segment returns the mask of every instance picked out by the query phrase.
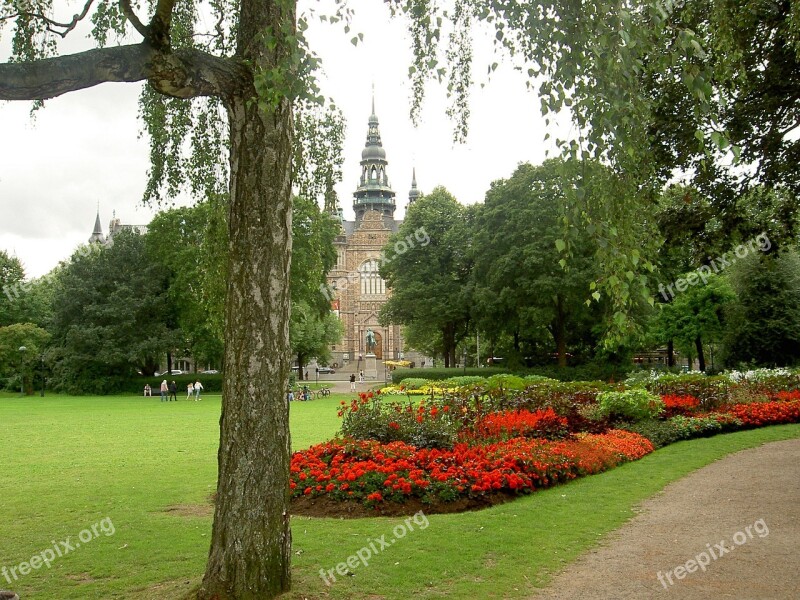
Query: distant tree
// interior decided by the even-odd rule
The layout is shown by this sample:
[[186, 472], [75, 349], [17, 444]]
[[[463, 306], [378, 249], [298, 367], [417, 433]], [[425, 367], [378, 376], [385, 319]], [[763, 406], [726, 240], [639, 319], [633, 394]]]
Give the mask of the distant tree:
[[[3, 381], [8, 388], [18, 391], [22, 388], [27, 390], [31, 387], [34, 374], [39, 371], [40, 362], [47, 347], [50, 335], [47, 331], [31, 323], [17, 323], [0, 328], [0, 381]], [[19, 350], [24, 347], [24, 351]]]
[[390, 237], [384, 249], [386, 259], [380, 267], [380, 273], [391, 290], [391, 296], [380, 312], [380, 322], [410, 325], [437, 331], [441, 334], [445, 367], [455, 367], [457, 343], [466, 335], [469, 321], [469, 291], [468, 284], [471, 268], [469, 253], [470, 235], [469, 222], [472, 211], [462, 206], [444, 187], [436, 187], [432, 192], [421, 197], [409, 207], [405, 218], [398, 232]]
[[150, 260], [145, 248], [145, 238], [139, 234], [123, 231], [114, 236], [112, 245], [101, 250], [76, 255], [59, 276], [55, 289], [52, 331], [53, 357], [53, 379], [55, 387], [74, 393], [88, 392], [107, 393], [126, 378], [135, 375], [137, 370], [152, 373], [161, 355], [182, 344], [182, 337], [176, 326], [175, 312], [168, 295], [168, 268]]
[[299, 368], [298, 378], [302, 379], [305, 366], [310, 359], [316, 359], [318, 363], [327, 364], [330, 360], [330, 346], [340, 342], [343, 332], [343, 325], [333, 312], [329, 311], [321, 316], [318, 310], [304, 302], [293, 303], [290, 325], [290, 340], [292, 351], [297, 357]]
[[175, 307], [177, 323], [182, 332], [189, 351], [198, 364], [220, 365], [223, 357], [223, 322], [225, 291], [225, 256], [223, 251], [226, 227], [224, 200], [217, 199], [199, 203], [192, 207], [176, 208], [158, 213], [150, 224], [146, 236], [147, 250], [153, 261], [169, 269], [169, 295]]
[[730, 310], [730, 325], [725, 345], [727, 363], [731, 365], [744, 364], [770, 367], [793, 365], [800, 362], [800, 257], [795, 249], [775, 253], [750, 255], [739, 261], [731, 271], [731, 282], [737, 296]]
[[702, 282], [694, 272], [695, 285], [691, 285], [683, 292], [678, 293], [671, 302], [663, 304], [656, 320], [656, 332], [661, 341], [676, 340], [681, 347], [689, 352], [694, 351], [698, 359], [700, 371], [705, 371], [706, 367], [704, 345], [710, 342], [721, 342], [725, 333], [726, 322], [725, 314], [735, 296], [726, 277], [710, 274], [705, 276], [707, 282]]
[[572, 246], [572, 256], [566, 269], [559, 263], [563, 256], [556, 243], [564, 237], [563, 222], [568, 201], [563, 191], [563, 171], [578, 165], [565, 165], [561, 160], [550, 160], [539, 166], [520, 165], [509, 179], [494, 181], [486, 195], [485, 203], [479, 207], [475, 221], [473, 242], [474, 266], [472, 277], [475, 297], [474, 314], [490, 338], [504, 332], [513, 337], [515, 354], [520, 355], [523, 341], [528, 340], [534, 344], [546, 335], [553, 341], [547, 353], [556, 355], [559, 366], [566, 366], [568, 345], [581, 342], [581, 338], [594, 340], [591, 323], [586, 317], [592, 310], [586, 306], [591, 283], [600, 276], [593, 263], [594, 247], [586, 238], [576, 239]]
[[0, 250], [0, 326], [5, 326], [18, 322], [21, 311], [20, 298], [25, 295], [27, 288], [24, 269], [18, 258], [9, 256], [7, 252]]

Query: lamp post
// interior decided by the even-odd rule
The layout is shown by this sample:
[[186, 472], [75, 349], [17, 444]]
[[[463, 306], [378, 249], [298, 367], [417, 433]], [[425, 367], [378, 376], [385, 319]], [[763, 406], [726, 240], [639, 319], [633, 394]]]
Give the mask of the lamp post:
[[25, 396], [24, 387], [24, 369], [25, 353], [27, 349], [25, 346], [20, 346], [19, 350], [21, 357], [20, 370], [21, 382], [20, 387], [21, 385], [21, 396]]
[[463, 373], [465, 376], [466, 369], [467, 351], [466, 346], [463, 351]]
[[41, 398], [45, 397], [45, 359], [44, 354], [40, 354], [41, 372]]

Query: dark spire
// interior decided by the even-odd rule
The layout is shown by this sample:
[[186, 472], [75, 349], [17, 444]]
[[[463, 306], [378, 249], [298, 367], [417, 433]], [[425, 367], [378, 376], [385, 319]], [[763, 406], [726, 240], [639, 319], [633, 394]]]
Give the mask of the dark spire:
[[390, 187], [386, 168], [388, 164], [385, 151], [383, 147], [379, 130], [379, 124], [375, 109], [374, 93], [373, 91], [372, 104], [372, 112], [368, 121], [368, 131], [365, 147], [362, 152], [361, 169], [361, 174], [358, 187], [354, 194], [354, 211], [356, 215], [356, 222], [360, 221], [367, 210], [375, 210], [388, 217], [393, 217], [395, 208], [395, 194]]
[[409, 200], [409, 205], [414, 203], [419, 197], [420, 193], [417, 187], [415, 168], [412, 168], [412, 183], [408, 198]]
[[100, 219], [99, 210], [99, 202], [98, 206], [96, 219], [93, 232], [88, 241], [90, 244], [98, 242], [100, 243], [104, 242], [104, 238]]

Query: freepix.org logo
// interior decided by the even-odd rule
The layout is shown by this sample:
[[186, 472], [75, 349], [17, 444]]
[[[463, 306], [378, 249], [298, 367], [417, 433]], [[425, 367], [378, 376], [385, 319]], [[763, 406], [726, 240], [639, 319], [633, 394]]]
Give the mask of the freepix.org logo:
[[747, 242], [739, 245], [732, 251], [727, 252], [714, 259], [707, 265], [703, 265], [694, 271], [689, 273], [685, 278], [682, 277], [667, 285], [659, 284], [659, 291], [665, 302], [674, 299], [677, 293], [685, 292], [690, 286], [694, 286], [701, 282], [705, 285], [712, 274], [718, 274], [741, 259], [756, 251], [767, 252], [773, 246], [766, 233], [762, 233]]
[[[394, 257], [399, 256], [418, 246], [423, 247], [427, 246], [431, 241], [430, 237], [424, 228], [419, 228], [411, 234], [409, 234], [403, 238], [396, 239], [393, 244]], [[322, 293], [329, 301], [333, 301], [336, 292], [341, 292], [345, 290], [351, 285], [358, 285], [362, 274], [356, 270], [343, 277], [340, 277], [333, 281], [331, 285], [322, 284], [319, 289]], [[392, 257], [387, 257], [385, 251], [381, 251], [379, 255], [374, 259], [380, 265], [391, 263]]]
[[30, 559], [9, 567], [5, 566], [0, 568], [0, 574], [9, 584], [18, 580], [20, 576], [24, 576], [40, 568], [44, 565], [49, 569], [54, 561], [79, 548], [82, 544], [86, 544], [103, 535], [107, 537], [115, 534], [115, 528], [109, 516], [79, 532], [75, 540], [71, 535], [62, 541], [51, 540], [52, 546], [34, 554]]

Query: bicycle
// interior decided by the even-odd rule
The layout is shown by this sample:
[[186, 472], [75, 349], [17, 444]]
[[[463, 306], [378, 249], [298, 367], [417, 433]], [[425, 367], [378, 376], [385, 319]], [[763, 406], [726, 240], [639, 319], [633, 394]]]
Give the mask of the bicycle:
[[331, 389], [325, 386], [324, 386], [315, 392], [315, 397], [319, 399], [326, 397], [329, 397], [331, 393]]

